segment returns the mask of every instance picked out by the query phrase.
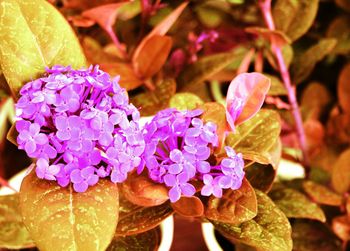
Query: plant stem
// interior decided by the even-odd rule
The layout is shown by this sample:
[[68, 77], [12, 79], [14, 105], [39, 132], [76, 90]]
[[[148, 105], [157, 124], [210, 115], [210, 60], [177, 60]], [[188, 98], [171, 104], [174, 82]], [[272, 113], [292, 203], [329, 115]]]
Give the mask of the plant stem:
[[[291, 106], [293, 116], [295, 121], [297, 133], [301, 150], [303, 154], [303, 163], [306, 173], [308, 173], [309, 167], [309, 160], [307, 154], [307, 147], [306, 138], [301, 115], [297, 101], [294, 88], [293, 88], [289, 72], [284, 60], [281, 48], [275, 42], [272, 38], [271, 43], [272, 50], [276, 57], [282, 79], [286, 89], [287, 89], [289, 102]], [[271, 0], [259, 0], [259, 6], [263, 15], [265, 22], [269, 30], [275, 30], [275, 26], [271, 12]]]

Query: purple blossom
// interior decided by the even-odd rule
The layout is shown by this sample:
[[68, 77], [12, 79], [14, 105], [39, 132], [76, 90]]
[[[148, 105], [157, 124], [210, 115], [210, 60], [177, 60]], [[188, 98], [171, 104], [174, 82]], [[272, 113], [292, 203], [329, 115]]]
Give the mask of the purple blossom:
[[100, 70], [97, 66], [86, 69], [74, 70], [70, 67], [56, 66], [46, 69], [46, 73], [43, 77], [27, 83], [20, 91], [21, 96], [16, 105], [16, 114], [18, 118], [16, 125], [19, 135], [17, 139], [20, 149], [24, 149], [30, 157], [37, 158], [36, 165], [36, 174], [40, 179], [55, 180], [63, 187], [72, 183], [74, 190], [78, 192], [83, 192], [98, 182], [99, 178], [109, 177], [114, 182], [123, 182], [131, 171], [141, 163], [141, 155], [145, 148], [142, 132], [138, 123], [140, 117], [137, 109], [129, 103], [126, 91], [118, 85], [119, 76], [111, 80], [108, 74]]
[[236, 154], [230, 146], [225, 148], [228, 157], [223, 159], [220, 165], [214, 166], [208, 161], [218, 143], [217, 128], [215, 124], [211, 122], [204, 123], [199, 117], [203, 112], [199, 110], [185, 111], [181, 112], [174, 109], [166, 109], [158, 113], [144, 128], [144, 136], [147, 147], [142, 155], [142, 160], [137, 172], [141, 173], [145, 166], [148, 174], [151, 179], [156, 182], [165, 184], [169, 189], [169, 196], [171, 203], [179, 200], [181, 196], [192, 196], [197, 192], [191, 181], [203, 181], [204, 185], [201, 192], [205, 196], [213, 195], [218, 197], [222, 197], [222, 189], [236, 189], [240, 187], [244, 174], [243, 168], [244, 164], [241, 154]]

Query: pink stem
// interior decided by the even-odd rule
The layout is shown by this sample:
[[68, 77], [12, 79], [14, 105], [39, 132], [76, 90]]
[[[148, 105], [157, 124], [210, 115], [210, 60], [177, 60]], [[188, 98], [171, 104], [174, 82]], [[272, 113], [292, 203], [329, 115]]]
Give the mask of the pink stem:
[[117, 37], [112, 28], [108, 29], [106, 29], [107, 32], [110, 37], [115, 45], [121, 56], [125, 59], [127, 59], [128, 55], [126, 53], [124, 49], [121, 45]]
[[[296, 124], [296, 128], [299, 140], [300, 147], [302, 151], [303, 155], [303, 163], [306, 170], [307, 171], [309, 167], [309, 160], [307, 154], [307, 147], [306, 138], [301, 115], [294, 90], [291, 81], [290, 75], [287, 67], [284, 60], [281, 48], [277, 45], [273, 39], [271, 42], [272, 46], [272, 50], [276, 57], [282, 79], [286, 89], [287, 89], [289, 102], [292, 108], [292, 112]], [[275, 30], [275, 27], [271, 12], [271, 0], [259, 0], [259, 5], [263, 15], [265, 22], [267, 26], [270, 30]]]

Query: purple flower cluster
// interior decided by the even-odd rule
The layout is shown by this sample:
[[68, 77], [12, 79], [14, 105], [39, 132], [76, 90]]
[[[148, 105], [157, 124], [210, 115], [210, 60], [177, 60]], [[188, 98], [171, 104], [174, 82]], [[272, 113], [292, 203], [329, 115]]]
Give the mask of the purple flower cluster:
[[[236, 154], [230, 146], [225, 148], [228, 157], [223, 159], [219, 165], [212, 165], [208, 158], [212, 155], [213, 147], [218, 146], [218, 137], [216, 131], [216, 125], [211, 122], [204, 123], [199, 117], [203, 112], [199, 110], [185, 111], [181, 112], [174, 109], [166, 109], [158, 113], [144, 128], [144, 138], [147, 146], [143, 155], [143, 159], [150, 178], [154, 181], [159, 183], [163, 183], [170, 188], [169, 196], [172, 203], [180, 199], [181, 195], [187, 196], [191, 196], [196, 193], [196, 189], [191, 182], [196, 180], [203, 181], [204, 185], [201, 190], [202, 196], [209, 196], [212, 194], [217, 197], [222, 197], [222, 189], [238, 189], [241, 185], [244, 174], [243, 168], [244, 164], [243, 159], [241, 154]], [[138, 169], [139, 174], [143, 171], [145, 165], [140, 165]]]
[[29, 157], [36, 158], [36, 173], [39, 178], [50, 180], [57, 180], [58, 184], [64, 187], [73, 182], [74, 191], [81, 192], [86, 191], [88, 187], [97, 183], [100, 178], [110, 177], [113, 182], [123, 182], [126, 178], [128, 173], [141, 164], [141, 156], [145, 148], [143, 136], [138, 124], [139, 118], [139, 112], [129, 101], [126, 91], [119, 86], [118, 82], [119, 78], [115, 78], [111, 81], [110, 76], [95, 66], [88, 69], [74, 70], [69, 67], [55, 66], [50, 69], [46, 69], [46, 74], [41, 78], [32, 81], [23, 86], [20, 92], [21, 96], [16, 105], [16, 114], [18, 118], [16, 125], [19, 135], [17, 139], [20, 149], [24, 149]]

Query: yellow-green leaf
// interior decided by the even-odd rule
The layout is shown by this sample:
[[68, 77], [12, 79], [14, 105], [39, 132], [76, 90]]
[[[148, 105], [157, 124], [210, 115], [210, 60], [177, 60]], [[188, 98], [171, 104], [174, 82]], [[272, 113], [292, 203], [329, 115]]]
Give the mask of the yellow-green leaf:
[[16, 95], [19, 90], [24, 83], [36, 78], [45, 72], [45, 66], [62, 65], [70, 65], [75, 69], [86, 65], [85, 58], [76, 36], [63, 16], [50, 4], [44, 0], [34, 0], [30, 1], [14, 0], [4, 0], [0, 2], [0, 21], [1, 25], [0, 30], [0, 64], [4, 75], [14, 95]]
[[71, 250], [77, 251], [82, 250], [86, 251], [105, 250], [114, 236], [118, 219], [118, 211], [119, 205], [117, 185], [108, 180], [101, 180], [94, 186], [89, 188], [86, 192], [82, 193], [74, 192], [72, 186], [64, 188], [60, 187], [55, 181], [46, 181], [38, 178], [33, 170], [29, 175], [25, 177], [22, 183], [20, 193], [20, 204], [23, 220], [35, 243], [40, 250], [48, 250], [52, 251]]
[[296, 40], [306, 33], [312, 25], [317, 13], [318, 8], [319, 0], [277, 0], [273, 8], [273, 17], [277, 30], [283, 31], [292, 41]]
[[126, 236], [115, 237], [109, 246], [106, 251], [138, 251], [143, 250], [152, 251], [156, 251], [160, 243], [161, 234], [159, 228], [155, 228], [146, 232], [134, 235]]
[[216, 73], [222, 70], [232, 62], [238, 58], [242, 58], [242, 56], [245, 53], [239, 50], [230, 52], [216, 54], [204, 57], [199, 60], [185, 69], [180, 75], [178, 79], [178, 84], [179, 82], [180, 89], [186, 86], [190, 86], [195, 85], [201, 83]]
[[308, 180], [303, 182], [303, 186], [304, 190], [316, 203], [334, 206], [340, 206], [342, 203], [342, 197], [338, 194], [334, 192], [327, 187], [317, 183], [310, 180]]
[[18, 249], [34, 247], [34, 243], [30, 237], [29, 233], [22, 221], [22, 217], [19, 208], [19, 194], [14, 194], [12, 195], [0, 196], [0, 248], [13, 249]]
[[159, 111], [168, 107], [169, 107], [169, 101], [171, 97], [175, 94], [176, 90], [176, 83], [174, 79], [165, 79], [158, 82], [154, 91], [147, 91], [143, 93], [130, 97], [130, 101], [139, 109], [142, 116], [148, 116], [153, 115]]
[[222, 233], [226, 237], [234, 240], [257, 248], [262, 251], [292, 251], [291, 227], [287, 218], [284, 214], [273, 202], [268, 196], [259, 190], [255, 190], [258, 202], [258, 213], [256, 217], [239, 225], [230, 224], [213, 221], [214, 227]]
[[178, 93], [173, 96], [170, 100], [169, 106], [173, 108], [175, 108], [179, 110], [189, 110], [193, 109], [198, 108], [199, 105], [203, 104], [203, 101], [196, 95], [191, 93], [185, 92], [183, 93]]
[[230, 133], [226, 139], [225, 143], [233, 148], [237, 152], [242, 153], [244, 158], [264, 164], [271, 164], [277, 161], [272, 158], [270, 151], [276, 143], [277, 138], [278, 139], [281, 129], [281, 125], [279, 115], [276, 111], [264, 109], [262, 109], [252, 118], [236, 127], [236, 132]]
[[247, 179], [244, 179], [242, 185], [239, 189], [235, 190], [228, 189], [224, 191], [222, 198], [216, 198], [215, 196], [211, 196], [209, 199], [205, 214], [208, 219], [217, 221], [225, 223], [235, 224], [239, 224], [252, 219], [257, 215], [257, 201], [254, 189], [252, 187]]
[[282, 95], [286, 95], [288, 94], [286, 88], [285, 88], [283, 83], [282, 82], [278, 77], [268, 74], [263, 74], [271, 80], [271, 86], [268, 92], [268, 95], [275, 96]]
[[120, 207], [119, 209], [120, 215], [116, 232], [114, 236], [120, 236], [133, 235], [145, 232], [158, 226], [162, 221], [173, 213], [172, 209], [169, 202], [163, 203], [162, 205], [151, 207], [147, 207], [137, 206], [129, 201], [124, 197], [120, 197]]
[[294, 189], [288, 188], [280, 184], [276, 184], [269, 193], [269, 195], [277, 206], [283, 211], [288, 218], [303, 218], [317, 220], [325, 223], [326, 219], [324, 213], [320, 207], [315, 203], [309, 200], [305, 195]]

